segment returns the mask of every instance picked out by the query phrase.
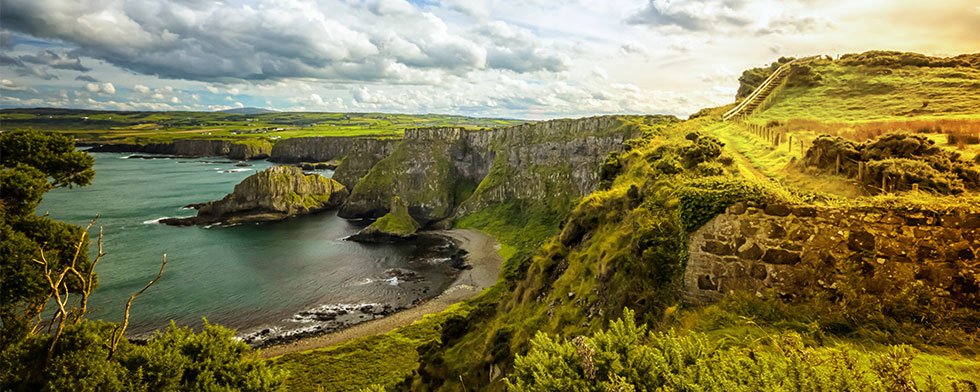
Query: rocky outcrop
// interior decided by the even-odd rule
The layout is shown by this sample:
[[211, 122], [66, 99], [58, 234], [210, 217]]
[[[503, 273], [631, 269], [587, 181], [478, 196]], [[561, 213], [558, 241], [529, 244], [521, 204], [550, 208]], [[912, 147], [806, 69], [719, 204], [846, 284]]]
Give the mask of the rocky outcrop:
[[272, 149], [269, 160], [275, 162], [291, 163], [304, 162], [324, 162], [336, 160], [341, 161], [332, 178], [351, 189], [376, 164], [381, 160], [391, 154], [399, 140], [395, 139], [362, 138], [354, 137], [302, 137], [283, 140], [276, 143]]
[[232, 159], [245, 160], [252, 160], [265, 159], [270, 156], [273, 146], [271, 142], [265, 141], [251, 141], [247, 143], [238, 143], [229, 145], [228, 157]]
[[494, 203], [513, 198], [537, 201], [556, 200], [568, 201], [594, 191], [598, 181], [598, 164], [611, 152], [620, 150], [624, 140], [634, 135], [634, 128], [625, 126], [619, 116], [602, 116], [570, 120], [555, 120], [512, 127], [488, 129], [438, 128], [409, 129], [405, 131], [404, 139], [387, 158], [380, 161], [353, 189], [350, 199], [338, 213], [345, 218], [377, 218], [388, 213], [390, 200], [397, 195], [406, 201], [410, 215], [423, 225], [472, 212]]
[[187, 218], [173, 218], [161, 220], [161, 223], [172, 225], [187, 225], [230, 224], [280, 220], [291, 216], [309, 214], [337, 207], [347, 199], [348, 192], [344, 186], [331, 179], [317, 175], [304, 175], [300, 168], [287, 166], [275, 166], [250, 176], [234, 187], [234, 191], [220, 200], [209, 202], [199, 206], [198, 216]]
[[245, 143], [237, 143], [227, 140], [178, 139], [170, 143], [128, 144], [91, 144], [90, 152], [128, 152], [172, 155], [176, 156], [191, 157], [226, 156], [235, 159], [247, 160], [252, 159], [263, 159], [269, 156], [271, 149], [271, 143], [262, 141]]
[[391, 203], [391, 211], [354, 235], [348, 238], [353, 241], [371, 243], [392, 243], [406, 240], [414, 238], [416, 232], [422, 227], [410, 216], [406, 203], [396, 196]]
[[730, 291], [750, 291], [764, 296], [770, 289], [782, 296], [796, 296], [807, 290], [819, 290], [832, 297], [840, 294], [836, 290], [857, 290], [875, 296], [902, 295], [900, 290], [917, 286], [951, 299], [962, 306], [980, 307], [980, 270], [976, 262], [980, 255], [980, 207], [938, 207], [934, 210], [795, 206], [777, 205], [756, 206], [737, 203], [691, 234], [689, 246], [689, 258], [684, 278], [685, 296], [688, 302], [703, 303], [717, 301]]

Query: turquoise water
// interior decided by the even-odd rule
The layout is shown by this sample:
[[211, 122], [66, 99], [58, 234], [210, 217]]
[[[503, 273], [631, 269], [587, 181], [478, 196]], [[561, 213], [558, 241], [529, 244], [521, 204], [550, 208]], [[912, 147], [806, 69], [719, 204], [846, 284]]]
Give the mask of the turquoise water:
[[[167, 326], [172, 319], [179, 325], [199, 326], [202, 319], [240, 330], [240, 334], [268, 328], [278, 332], [310, 327], [310, 322], [297, 315], [305, 310], [335, 306], [350, 307], [365, 304], [404, 304], [433, 295], [449, 284], [453, 268], [440, 260], [419, 258], [417, 245], [364, 245], [342, 240], [360, 228], [355, 224], [336, 217], [333, 212], [288, 219], [282, 222], [224, 227], [173, 227], [154, 223], [157, 218], [194, 215], [196, 211], [182, 208], [186, 205], [221, 198], [246, 177], [271, 165], [264, 161], [251, 161], [249, 167], [238, 167], [222, 158], [192, 159], [126, 159], [130, 154], [94, 153], [96, 176], [91, 186], [71, 189], [57, 189], [47, 193], [37, 213], [49, 212], [52, 218], [84, 226], [97, 214], [101, 214], [92, 231], [94, 257], [99, 226], [104, 227], [104, 256], [98, 265], [99, 287], [90, 299], [89, 318], [120, 322], [127, 298], [140, 289], [157, 274], [164, 253], [168, 261], [162, 279], [134, 301], [128, 333], [137, 337]], [[407, 271], [415, 280], [397, 279]]]

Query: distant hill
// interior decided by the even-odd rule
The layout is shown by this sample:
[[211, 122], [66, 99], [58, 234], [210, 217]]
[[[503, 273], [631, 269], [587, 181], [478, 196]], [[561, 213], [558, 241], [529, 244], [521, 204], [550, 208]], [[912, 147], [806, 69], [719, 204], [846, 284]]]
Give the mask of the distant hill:
[[222, 113], [245, 114], [253, 114], [276, 113], [280, 112], [276, 110], [267, 109], [252, 107], [246, 107], [244, 108], [236, 108], [217, 111]]

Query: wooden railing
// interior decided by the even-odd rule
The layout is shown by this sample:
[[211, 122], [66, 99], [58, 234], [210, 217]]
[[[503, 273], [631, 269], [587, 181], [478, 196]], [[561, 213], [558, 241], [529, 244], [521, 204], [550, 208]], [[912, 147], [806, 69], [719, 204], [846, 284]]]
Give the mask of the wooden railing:
[[727, 121], [739, 115], [747, 115], [766, 99], [773, 90], [785, 80], [785, 76], [788, 75], [791, 65], [801, 62], [811, 60], [817, 56], [803, 58], [794, 60], [782, 65], [764, 80], [749, 96], [744, 99], [735, 107], [724, 114], [723, 119]]

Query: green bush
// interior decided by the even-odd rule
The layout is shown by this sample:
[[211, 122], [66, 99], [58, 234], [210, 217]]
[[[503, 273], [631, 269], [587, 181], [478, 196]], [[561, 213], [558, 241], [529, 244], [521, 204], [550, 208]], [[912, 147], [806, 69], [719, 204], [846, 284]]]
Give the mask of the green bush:
[[612, 322], [606, 330], [596, 332], [589, 337], [581, 336], [571, 340], [556, 340], [539, 332], [531, 342], [531, 350], [525, 355], [516, 357], [514, 371], [506, 382], [511, 391], [826, 391], [918, 391], [911, 367], [915, 351], [907, 347], [894, 347], [883, 357], [876, 358], [842, 346], [820, 354], [803, 345], [797, 334], [770, 336], [768, 345], [756, 343], [742, 348], [721, 349], [702, 334], [679, 335], [672, 331], [661, 333], [648, 332], [645, 326], [635, 324], [633, 312], [627, 309], [622, 319]]
[[741, 178], [723, 177], [710, 177], [688, 180], [676, 191], [680, 202], [680, 215], [683, 226], [688, 231], [693, 231], [724, 211], [728, 206], [737, 201], [749, 201], [764, 203], [779, 199], [774, 189], [770, 186]]

